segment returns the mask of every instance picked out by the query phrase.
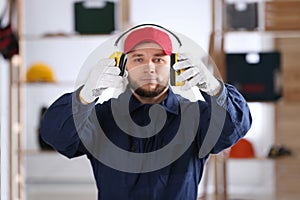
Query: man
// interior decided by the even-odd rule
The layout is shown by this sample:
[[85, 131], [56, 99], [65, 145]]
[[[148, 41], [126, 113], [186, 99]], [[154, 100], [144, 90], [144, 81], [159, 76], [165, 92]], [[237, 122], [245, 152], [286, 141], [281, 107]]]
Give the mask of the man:
[[[197, 199], [198, 185], [201, 179], [205, 162], [210, 154], [219, 152], [231, 146], [247, 133], [251, 125], [251, 116], [248, 106], [244, 99], [234, 87], [216, 79], [202, 63], [196, 65], [187, 57], [177, 62], [171, 66], [172, 42], [167, 32], [157, 27], [146, 26], [132, 30], [124, 40], [124, 52], [127, 56], [126, 73], [128, 77], [120, 76], [120, 69], [116, 67], [114, 59], [102, 59], [91, 72], [85, 84], [72, 93], [65, 94], [52, 104], [44, 116], [41, 133], [45, 141], [52, 145], [57, 151], [70, 158], [86, 154], [91, 163], [98, 189], [98, 199], [103, 200], [193, 200]], [[185, 83], [182, 89], [189, 89], [195, 86], [199, 88], [205, 100], [192, 102], [174, 93], [169, 85], [170, 79], [170, 66], [177, 70], [185, 70], [176, 79]], [[116, 98], [111, 99], [101, 104], [96, 102], [98, 96], [108, 87], [120, 87], [126, 78], [129, 83], [125, 91]]]

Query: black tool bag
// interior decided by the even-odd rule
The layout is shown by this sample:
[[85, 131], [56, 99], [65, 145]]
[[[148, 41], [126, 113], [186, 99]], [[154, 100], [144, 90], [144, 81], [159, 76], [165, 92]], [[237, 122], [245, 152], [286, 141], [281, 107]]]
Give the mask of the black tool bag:
[[112, 33], [115, 29], [115, 3], [113, 2], [93, 1], [83, 1], [74, 3], [75, 31], [80, 34], [108, 34]]
[[236, 29], [241, 29], [252, 30], [257, 28], [258, 26], [258, 7], [257, 2], [249, 3], [244, 2], [242, 3], [231, 3], [226, 5], [226, 20], [227, 28], [235, 30]]
[[280, 65], [281, 61], [279, 52], [263, 52], [259, 53], [226, 53], [226, 74], [227, 82], [235, 86], [245, 98], [248, 101], [273, 101], [279, 99], [282, 95], [281, 71], [281, 67]]

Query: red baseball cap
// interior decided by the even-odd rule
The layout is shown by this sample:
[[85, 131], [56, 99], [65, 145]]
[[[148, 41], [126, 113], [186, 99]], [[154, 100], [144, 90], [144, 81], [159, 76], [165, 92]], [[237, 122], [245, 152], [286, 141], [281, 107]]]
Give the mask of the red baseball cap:
[[133, 49], [134, 47], [142, 42], [153, 42], [158, 44], [163, 50], [166, 55], [171, 55], [172, 53], [172, 44], [171, 39], [170, 39], [168, 34], [163, 31], [160, 30], [152, 27], [146, 27], [144, 28], [136, 29], [129, 34], [125, 40], [124, 45], [124, 52], [127, 53]]

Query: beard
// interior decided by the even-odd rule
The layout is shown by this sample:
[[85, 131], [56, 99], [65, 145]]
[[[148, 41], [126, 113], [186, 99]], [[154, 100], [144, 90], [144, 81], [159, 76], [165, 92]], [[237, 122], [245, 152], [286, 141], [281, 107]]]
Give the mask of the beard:
[[150, 98], [155, 97], [161, 94], [167, 88], [167, 84], [165, 85], [158, 84], [154, 87], [148, 86], [147, 85], [139, 86], [138, 83], [134, 82], [129, 80], [129, 87], [133, 89], [135, 93], [142, 97], [145, 97]]
[[135, 93], [142, 97], [146, 97], [148, 98], [155, 97], [161, 94], [166, 88], [166, 86], [158, 85], [153, 89], [151, 89], [140, 87], [135, 90]]

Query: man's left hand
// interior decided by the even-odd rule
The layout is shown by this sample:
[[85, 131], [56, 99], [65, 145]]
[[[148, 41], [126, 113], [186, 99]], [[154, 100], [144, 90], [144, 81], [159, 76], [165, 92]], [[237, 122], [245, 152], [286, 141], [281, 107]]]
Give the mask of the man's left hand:
[[197, 65], [194, 65], [191, 61], [191, 60], [187, 58], [177, 62], [173, 65], [174, 70], [179, 70], [184, 69], [184, 72], [177, 76], [177, 81], [179, 82], [183, 82], [184, 80], [185, 84], [182, 87], [182, 89], [187, 90], [194, 86], [196, 86], [202, 91], [207, 93], [208, 95], [213, 96], [217, 95], [220, 91], [222, 86], [218, 79], [217, 80], [214, 76], [208, 69], [202, 61]]

